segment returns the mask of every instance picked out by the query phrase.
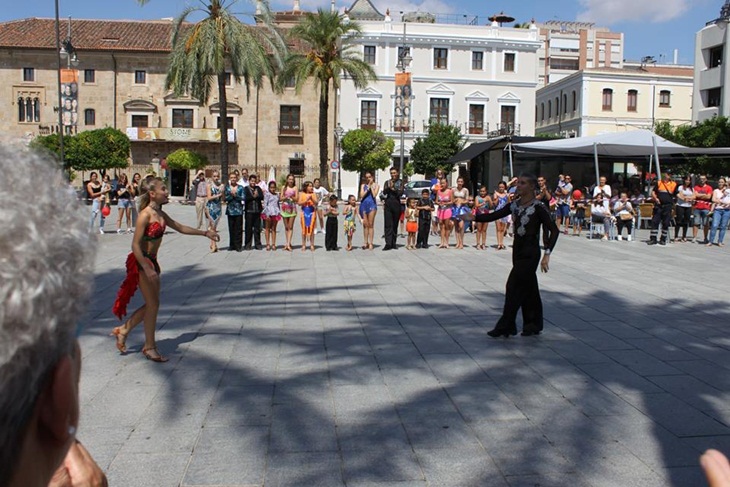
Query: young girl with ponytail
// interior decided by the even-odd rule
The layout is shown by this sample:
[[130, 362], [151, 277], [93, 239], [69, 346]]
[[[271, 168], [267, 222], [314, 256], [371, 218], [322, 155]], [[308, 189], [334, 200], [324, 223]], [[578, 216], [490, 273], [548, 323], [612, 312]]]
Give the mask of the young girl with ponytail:
[[126, 342], [127, 336], [140, 322], [144, 322], [145, 342], [141, 352], [147, 359], [156, 362], [164, 362], [168, 360], [159, 353], [155, 339], [156, 323], [160, 298], [160, 268], [156, 258], [167, 225], [181, 234], [206, 236], [216, 243], [219, 239], [218, 233], [212, 229], [204, 231], [181, 224], [173, 219], [162, 210], [162, 206], [168, 202], [168, 190], [161, 178], [153, 178], [141, 185], [140, 209], [136, 224], [132, 245], [132, 252], [128, 255], [126, 263], [127, 275], [119, 290], [112, 312], [121, 320], [127, 313], [126, 307], [139, 286], [145, 304], [135, 311], [125, 323], [113, 329], [111, 335], [116, 337], [116, 348], [123, 354], [127, 352]]

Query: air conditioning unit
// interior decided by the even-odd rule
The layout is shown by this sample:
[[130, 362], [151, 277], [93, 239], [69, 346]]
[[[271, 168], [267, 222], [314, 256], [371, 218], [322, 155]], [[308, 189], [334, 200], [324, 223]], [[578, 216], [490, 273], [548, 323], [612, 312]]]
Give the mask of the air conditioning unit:
[[296, 159], [305, 159], [305, 153], [301, 152], [296, 152], [293, 154], [293, 158]]

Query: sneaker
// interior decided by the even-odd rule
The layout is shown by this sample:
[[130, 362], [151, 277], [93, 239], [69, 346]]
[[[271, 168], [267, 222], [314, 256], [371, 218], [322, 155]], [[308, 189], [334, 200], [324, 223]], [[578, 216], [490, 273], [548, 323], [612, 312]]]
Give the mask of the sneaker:
[[624, 238], [620, 235], [619, 234], [616, 238], [617, 241], [622, 241], [623, 239]]
[[120, 228], [118, 229], [117, 230], [117, 234], [122, 234], [123, 232], [124, 231]]
[[103, 229], [104, 228], [99, 228], [99, 232], [100, 234], [104, 234], [105, 233]]
[[324, 229], [322, 229], [321, 232], [322, 234], [326, 234], [326, 230]]
[[626, 240], [630, 242], [632, 241], [632, 236], [630, 235], [628, 236], [627, 236]]
[[133, 229], [131, 228], [127, 228], [127, 233], [131, 233], [129, 234], [133, 233]]
[[604, 235], [605, 236], [601, 237], [602, 242], [603, 241], [607, 241], [608, 239], [608, 237]]

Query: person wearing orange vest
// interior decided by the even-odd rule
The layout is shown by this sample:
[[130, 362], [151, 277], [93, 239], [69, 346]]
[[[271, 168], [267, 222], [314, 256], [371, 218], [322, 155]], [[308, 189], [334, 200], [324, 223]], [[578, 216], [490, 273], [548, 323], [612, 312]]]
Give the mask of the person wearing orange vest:
[[671, 220], [672, 209], [677, 191], [677, 186], [676, 182], [672, 181], [669, 173], [664, 173], [663, 179], [656, 184], [652, 191], [652, 199], [654, 200], [655, 206], [652, 222], [652, 227], [648, 244], [653, 245], [657, 244], [657, 236], [660, 223], [662, 227], [661, 237], [659, 243], [661, 245], [666, 245], [668, 236], [668, 230]]

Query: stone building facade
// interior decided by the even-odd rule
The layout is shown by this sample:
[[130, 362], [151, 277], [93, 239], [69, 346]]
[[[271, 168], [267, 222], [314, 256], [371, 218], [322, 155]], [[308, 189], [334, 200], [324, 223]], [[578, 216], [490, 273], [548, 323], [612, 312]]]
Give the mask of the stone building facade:
[[[69, 133], [112, 126], [127, 133], [132, 141], [130, 164], [139, 167], [164, 159], [167, 154], [182, 147], [207, 155], [212, 167], [219, 165], [220, 155], [218, 140], [219, 103], [216, 89], [205, 105], [194, 99], [175, 96], [164, 88], [172, 27], [172, 21], [71, 20], [71, 36], [79, 61], [77, 66], [64, 66], [63, 75], [73, 75], [76, 81], [73, 125], [64, 126]], [[298, 95], [292, 87], [276, 94], [267, 82], [263, 89], [252, 88], [249, 97], [244, 87], [231, 80], [227, 93], [230, 124], [229, 139], [229, 160], [232, 168], [246, 168], [264, 175], [294, 173], [300, 180], [315, 177], [319, 172], [318, 117], [318, 93], [311, 83]], [[55, 44], [55, 24], [53, 19], [32, 18], [0, 23], [0, 130], [9, 137], [28, 140], [38, 135], [59, 131], [57, 64]], [[333, 109], [330, 115], [330, 128], [334, 118]]]

